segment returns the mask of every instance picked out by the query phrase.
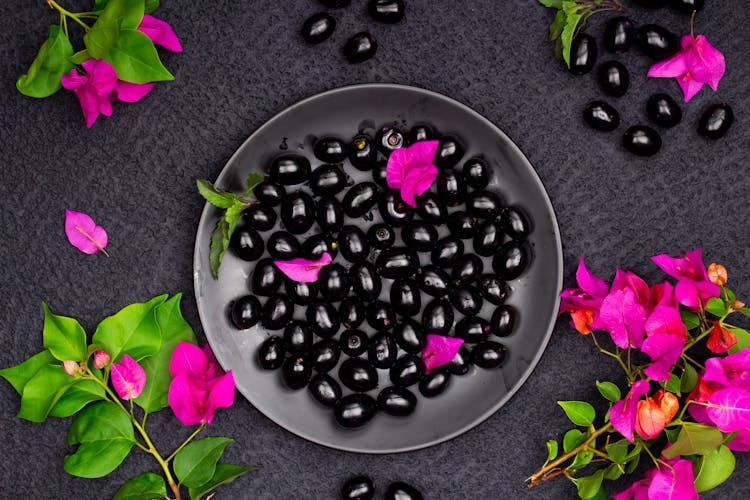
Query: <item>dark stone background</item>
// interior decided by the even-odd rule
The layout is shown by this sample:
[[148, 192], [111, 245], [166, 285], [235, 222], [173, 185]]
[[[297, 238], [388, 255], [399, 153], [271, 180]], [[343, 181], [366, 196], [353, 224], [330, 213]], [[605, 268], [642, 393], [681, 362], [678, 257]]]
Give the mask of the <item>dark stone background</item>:
[[[645, 100], [657, 90], [680, 96], [675, 81], [645, 79], [649, 61], [635, 50], [618, 57], [631, 70], [632, 86], [625, 98], [609, 99], [621, 112], [625, 124], [612, 134], [594, 132], [581, 123], [581, 110], [588, 101], [601, 95], [593, 74], [574, 78], [555, 61], [546, 34], [552, 14], [532, 0], [408, 1], [408, 19], [399, 26], [377, 26], [366, 17], [364, 0], [335, 14], [340, 24], [331, 40], [317, 47], [305, 47], [297, 32], [303, 20], [321, 7], [313, 0], [268, 0], [207, 2], [165, 0], [156, 15], [171, 22], [184, 44], [184, 54], [161, 53], [176, 81], [160, 85], [139, 104], [115, 103], [114, 114], [86, 130], [76, 98], [66, 90], [42, 102], [16, 93], [14, 79], [26, 70], [56, 16], [40, 1], [10, 0], [0, 16], [0, 146], [3, 158], [0, 168], [2, 294], [0, 367], [16, 364], [41, 349], [42, 300], [58, 312], [78, 317], [90, 332], [103, 317], [126, 305], [165, 292], [185, 292], [184, 314], [202, 337], [192, 293], [193, 240], [203, 204], [194, 187], [195, 178], [215, 178], [232, 153], [251, 132], [279, 111], [305, 97], [349, 83], [394, 82], [424, 87], [447, 95], [478, 110], [510, 135], [534, 164], [557, 210], [564, 248], [566, 286], [573, 285], [577, 256], [585, 255], [592, 271], [610, 280], [617, 266], [633, 270], [652, 281], [663, 278], [648, 257], [703, 246], [707, 261], [724, 262], [739, 297], [750, 296], [750, 236], [747, 232], [750, 143], [745, 121], [750, 75], [747, 8], [740, 1], [707, 1], [695, 28], [727, 55], [728, 71], [717, 94], [706, 88], [684, 108], [684, 121], [673, 130], [661, 130], [665, 146], [656, 157], [641, 160], [623, 150], [619, 138], [626, 125], [646, 121]], [[281, 429], [240, 398], [230, 411], [220, 411], [208, 434], [234, 437], [225, 457], [235, 463], [262, 465], [263, 469], [219, 490], [217, 498], [334, 499], [341, 484], [351, 473], [369, 473], [381, 489], [391, 480], [402, 479], [419, 486], [429, 499], [575, 499], [575, 489], [561, 478], [527, 492], [524, 479], [544, 461], [546, 439], [561, 438], [568, 425], [555, 400], [596, 399], [595, 379], [621, 380], [615, 366], [596, 352], [589, 341], [560, 321], [540, 365], [513, 399], [492, 418], [459, 438], [423, 451], [391, 456], [352, 455], [313, 445]], [[0, 401], [0, 498], [102, 498], [111, 496], [125, 480], [156, 465], [136, 451], [112, 477], [92, 481], [67, 476], [62, 467], [69, 421], [51, 420], [42, 425], [15, 419], [20, 400], [4, 381]], [[111, 258], [83, 255], [68, 245], [63, 231], [64, 209], [88, 212], [109, 231]], [[702, 139], [694, 130], [702, 109], [717, 100], [732, 103], [737, 119], [732, 131], [718, 143]], [[347, 36], [363, 29], [371, 30], [382, 44], [374, 60], [355, 66], [347, 64], [339, 52]], [[732, 480], [702, 497], [720, 499], [750, 498], [750, 458], [740, 455]], [[164, 450], [179, 442], [187, 433], [167, 411], [149, 421], [153, 435]], [[649, 11], [635, 7], [631, 16], [640, 23], [656, 21], [679, 33], [687, 33], [689, 18], [668, 9]], [[586, 31], [600, 38], [608, 14], [592, 18]], [[67, 0], [63, 5], [86, 8], [92, 2]]]

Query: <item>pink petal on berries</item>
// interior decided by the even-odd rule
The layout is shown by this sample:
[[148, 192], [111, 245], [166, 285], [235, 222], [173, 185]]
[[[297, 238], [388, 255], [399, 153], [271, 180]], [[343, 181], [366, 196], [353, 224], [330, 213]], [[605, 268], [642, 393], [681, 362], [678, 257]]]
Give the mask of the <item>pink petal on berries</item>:
[[199, 378], [203, 376], [207, 370], [208, 362], [206, 355], [198, 346], [187, 342], [179, 342], [174, 350], [170, 362], [169, 371], [173, 378], [182, 373], [192, 377]]
[[637, 302], [635, 293], [630, 287], [610, 294], [603, 300], [600, 310], [600, 319], [606, 327], [616, 345], [624, 349], [630, 347], [640, 347], [645, 333], [646, 312], [643, 306]]
[[180, 373], [174, 378], [170, 384], [168, 392], [168, 402], [178, 420], [184, 425], [188, 426], [197, 425], [203, 420], [203, 416], [198, 410], [194, 403], [195, 399], [191, 386], [185, 373]]
[[718, 85], [726, 70], [726, 62], [722, 53], [711, 45], [704, 35], [698, 35], [693, 45], [693, 58], [690, 71], [694, 78], [699, 81], [708, 84], [715, 92], [718, 88]]
[[106, 254], [104, 250], [108, 242], [108, 237], [106, 231], [101, 227], [96, 225], [92, 218], [84, 213], [66, 210], [65, 230], [69, 243], [84, 253], [91, 254], [101, 251]]
[[634, 440], [633, 434], [635, 426], [637, 414], [638, 401], [643, 395], [647, 394], [650, 388], [649, 382], [644, 380], [638, 380], [632, 386], [630, 391], [625, 398], [613, 404], [609, 412], [610, 418], [613, 428], [619, 432], [625, 438], [632, 443]]
[[332, 262], [332, 256], [325, 251], [320, 258], [314, 261], [301, 258], [297, 258], [289, 261], [274, 261], [274, 264], [288, 277], [294, 281], [304, 283], [317, 282], [321, 268], [326, 266]]
[[671, 467], [661, 466], [652, 479], [648, 489], [648, 498], [652, 500], [698, 500], [699, 498], [695, 485], [691, 461], [677, 458], [667, 462]]
[[410, 157], [408, 150], [408, 148], [399, 148], [391, 153], [388, 160], [386, 168], [386, 179], [388, 186], [392, 189], [400, 189], [402, 185], [403, 180], [411, 166], [409, 163]]
[[130, 103], [139, 101], [151, 91], [156, 83], [138, 84], [122, 81], [118, 81], [114, 87], [113, 96], [117, 100]]
[[146, 375], [143, 369], [133, 358], [128, 355], [124, 355], [121, 359], [120, 363], [113, 363], [111, 366], [111, 381], [114, 388], [120, 398], [127, 400], [138, 397], [144, 389], [146, 381]]
[[589, 271], [585, 265], [584, 259], [581, 255], [576, 274], [576, 279], [579, 286], [586, 293], [593, 297], [604, 297], [608, 294], [609, 288], [605, 282]]
[[416, 166], [432, 165], [439, 145], [439, 141], [432, 141], [422, 141], [414, 143], [413, 145], [407, 148], [412, 158], [413, 164]]
[[663, 334], [671, 334], [676, 335], [685, 340], [687, 333], [686, 328], [681, 318], [679, 311], [676, 307], [661, 306], [657, 306], [647, 320], [645, 325], [645, 329], [648, 336]]
[[452, 337], [448, 337], [432, 334], [426, 335], [426, 345], [422, 352], [421, 356], [426, 366], [426, 373], [428, 374], [435, 368], [448, 364], [454, 359], [460, 348], [465, 343], [463, 339]]
[[649, 377], [658, 381], [665, 381], [669, 379], [671, 370], [676, 362], [682, 354], [685, 342], [680, 336], [668, 334], [657, 334], [649, 337], [644, 341], [641, 350], [651, 358], [651, 363], [644, 369], [644, 373]]
[[738, 432], [735, 436], [727, 445], [728, 448], [733, 451], [744, 452], [750, 452], [750, 428], [746, 428]]
[[654, 78], [678, 78], [688, 72], [689, 68], [688, 61], [689, 57], [685, 52], [681, 52], [676, 55], [666, 60], [658, 62], [651, 66], [646, 76]]
[[714, 423], [719, 430], [723, 432], [734, 432], [750, 427], [750, 393], [744, 389], [734, 388], [726, 388], [714, 392], [708, 399], [709, 404], [706, 409], [707, 415]]
[[141, 22], [137, 29], [147, 35], [155, 45], [159, 45], [172, 52], [182, 52], [183, 49], [172, 27], [166, 22], [148, 14], [144, 14]]

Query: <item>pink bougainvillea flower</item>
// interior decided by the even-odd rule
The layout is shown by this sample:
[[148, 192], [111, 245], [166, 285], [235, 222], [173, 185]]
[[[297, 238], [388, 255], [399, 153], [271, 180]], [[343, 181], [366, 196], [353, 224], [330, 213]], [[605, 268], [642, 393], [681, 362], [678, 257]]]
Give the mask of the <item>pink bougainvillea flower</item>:
[[735, 334], [721, 326], [720, 322], [717, 321], [712, 328], [707, 342], [707, 348], [714, 353], [725, 353], [736, 344], [738, 340]]
[[750, 427], [739, 431], [731, 441], [727, 445], [728, 448], [733, 451], [744, 452], [750, 452]]
[[650, 305], [650, 309], [653, 310], [658, 306], [665, 306], [675, 308], [679, 307], [674, 295], [674, 287], [668, 282], [663, 282], [663, 283], [652, 285], [650, 291], [651, 298]]
[[711, 358], [706, 361], [703, 379], [723, 387], [735, 387], [750, 391], [750, 346], [738, 352], [722, 358]]
[[144, 370], [133, 358], [126, 354], [122, 356], [120, 363], [113, 363], [111, 366], [111, 378], [112, 384], [118, 396], [124, 400], [128, 400], [138, 397], [144, 389], [146, 381], [146, 374]]
[[460, 348], [463, 344], [464, 340], [459, 338], [428, 334], [426, 337], [426, 345], [422, 352], [421, 356], [426, 366], [426, 373], [428, 374], [435, 368], [448, 364], [454, 359]]
[[69, 210], [66, 210], [65, 227], [65, 232], [68, 239], [72, 245], [84, 253], [89, 254], [93, 254], [99, 251], [109, 256], [105, 249], [108, 242], [108, 236], [105, 230], [101, 227], [96, 225], [92, 218], [86, 214]]
[[110, 363], [110, 355], [106, 351], [102, 350], [96, 350], [93, 355], [94, 359], [94, 364], [95, 368], [100, 369], [104, 368], [106, 366]]
[[[704, 379], [703, 376], [699, 376], [698, 382], [693, 390], [688, 396], [686, 401], [693, 401], [697, 403], [706, 403], [711, 394], [712, 394], [723, 387], [713, 383]], [[706, 406], [699, 404], [689, 404], [687, 407], [689, 413], [696, 422], [700, 423], [713, 425], [713, 423], [706, 413]]]
[[649, 337], [644, 341], [641, 348], [642, 352], [650, 356], [652, 362], [644, 369], [644, 373], [649, 377], [658, 381], [665, 381], [669, 379], [672, 368], [682, 354], [685, 343], [684, 339], [678, 335], [666, 334], [657, 334]]
[[702, 250], [699, 248], [685, 253], [684, 257], [674, 258], [668, 255], [663, 254], [652, 257], [652, 261], [666, 273], [678, 280], [674, 293], [677, 300], [680, 304], [690, 307], [696, 307], [707, 302], [709, 298], [719, 296], [720, 291], [718, 286], [710, 282], [702, 257]]
[[723, 54], [709, 43], [704, 35], [699, 35], [695, 38], [692, 33], [681, 38], [681, 50], [673, 57], [664, 61], [658, 62], [649, 69], [648, 76], [658, 78], [675, 78], [683, 91], [685, 103], [689, 101], [700, 91], [704, 84], [708, 84], [714, 91], [718, 90], [718, 85], [726, 70], [726, 63]]
[[678, 309], [674, 307], [664, 306], [656, 306], [648, 318], [645, 325], [645, 330], [648, 336], [668, 334], [679, 336], [685, 342], [687, 339], [687, 330], [682, 320]]
[[625, 398], [613, 404], [609, 411], [610, 421], [614, 429], [618, 431], [625, 438], [632, 443], [634, 439], [633, 433], [635, 428], [638, 408], [638, 402], [641, 397], [648, 393], [650, 386], [648, 381], [642, 380], [638, 380], [632, 386], [630, 391]]
[[625, 349], [631, 347], [639, 348], [643, 342], [647, 313], [645, 307], [639, 302], [635, 291], [631, 288], [613, 291], [603, 300], [600, 311], [600, 317], [610, 334], [614, 343], [621, 348]]
[[623, 491], [612, 495], [614, 500], [649, 500], [648, 491], [651, 480], [656, 470], [652, 469], [646, 472], [646, 476], [644, 479], [634, 482], [630, 487]]
[[606, 297], [609, 291], [607, 284], [588, 270], [585, 265], [584, 258], [581, 256], [576, 274], [577, 288], [564, 289], [561, 294], [561, 302], [559, 314], [570, 313], [572, 325], [579, 333], [588, 334], [595, 330], [602, 329], [603, 325], [599, 319], [602, 300]]
[[148, 36], [155, 45], [159, 45], [168, 50], [174, 52], [182, 52], [183, 49], [172, 27], [166, 22], [148, 14], [144, 14], [141, 22], [137, 29]]
[[319, 276], [320, 270], [332, 262], [332, 256], [325, 251], [320, 258], [314, 261], [301, 258], [296, 258], [289, 261], [274, 261], [274, 264], [288, 277], [294, 281], [304, 283], [316, 282]]
[[750, 427], [750, 392], [736, 387], [721, 389], [710, 395], [706, 407], [706, 414], [720, 431], [725, 432], [733, 432], [742, 430]]
[[654, 439], [661, 433], [664, 428], [675, 416], [679, 408], [679, 402], [675, 395], [662, 389], [653, 396], [638, 402], [638, 408], [635, 429], [638, 434], [645, 439]]
[[648, 496], [649, 500], [698, 500], [699, 498], [694, 482], [694, 478], [692, 466], [692, 461], [685, 459], [681, 459], [679, 456], [669, 460], [662, 459], [668, 465], [661, 465], [652, 476], [648, 491]]
[[230, 407], [234, 400], [235, 384], [232, 372], [223, 373], [207, 345], [203, 350], [192, 344], [181, 341], [176, 347], [170, 361], [170, 373], [173, 378], [169, 388], [168, 401], [176, 417], [185, 425], [208, 424], [212, 423], [216, 409]]
[[386, 179], [388, 186], [392, 189], [397, 189], [401, 191], [401, 197], [403, 201], [412, 207], [416, 207], [415, 197], [427, 191], [437, 177], [438, 168], [433, 164], [439, 141], [420, 141], [408, 147], [396, 149], [391, 154], [388, 160], [386, 171]]

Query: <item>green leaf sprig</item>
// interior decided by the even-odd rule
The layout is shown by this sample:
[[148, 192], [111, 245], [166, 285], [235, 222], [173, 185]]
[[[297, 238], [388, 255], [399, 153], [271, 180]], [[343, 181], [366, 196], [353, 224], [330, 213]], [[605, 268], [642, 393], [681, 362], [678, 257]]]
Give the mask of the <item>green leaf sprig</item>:
[[218, 279], [221, 264], [232, 236], [240, 219], [242, 211], [254, 204], [253, 191], [264, 179], [263, 175], [256, 173], [249, 173], [245, 183], [245, 191], [240, 195], [217, 188], [211, 182], [202, 179], [197, 181], [198, 191], [210, 204], [223, 211], [211, 236], [209, 258], [212, 275]]

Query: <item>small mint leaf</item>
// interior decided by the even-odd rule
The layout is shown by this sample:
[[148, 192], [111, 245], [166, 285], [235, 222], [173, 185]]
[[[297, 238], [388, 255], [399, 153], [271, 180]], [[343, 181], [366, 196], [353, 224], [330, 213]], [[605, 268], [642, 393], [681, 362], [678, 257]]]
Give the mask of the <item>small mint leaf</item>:
[[258, 173], [252, 172], [247, 176], [245, 184], [246, 188], [245, 192], [243, 196], [245, 197], [249, 197], [253, 195], [253, 191], [260, 183], [264, 181], [264, 176]]
[[197, 188], [200, 193], [209, 203], [218, 208], [227, 209], [233, 206], [237, 202], [237, 197], [234, 193], [227, 192], [215, 187], [211, 182], [202, 179], [197, 181]]
[[229, 244], [229, 225], [223, 216], [217, 223], [217, 225], [211, 236], [209, 259], [213, 277], [218, 279], [220, 266], [224, 255]]

